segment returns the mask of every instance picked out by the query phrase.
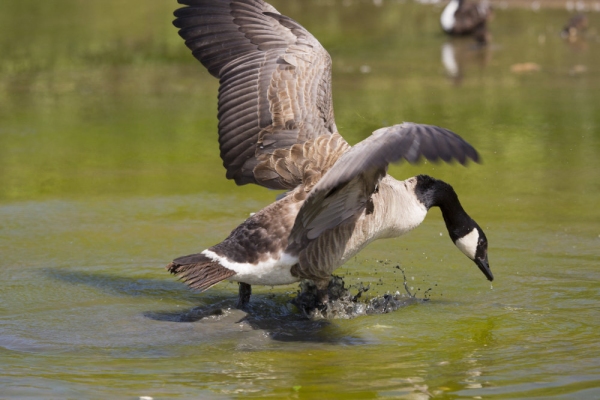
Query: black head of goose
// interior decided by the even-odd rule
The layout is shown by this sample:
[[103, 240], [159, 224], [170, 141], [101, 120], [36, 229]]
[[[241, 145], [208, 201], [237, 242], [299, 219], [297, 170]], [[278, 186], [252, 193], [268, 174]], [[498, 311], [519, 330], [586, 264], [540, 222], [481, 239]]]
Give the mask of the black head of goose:
[[474, 148], [453, 132], [440, 127], [408, 123], [380, 129], [355, 146], [351, 146], [338, 134], [333, 114], [331, 91], [331, 61], [329, 55], [316, 39], [295, 21], [278, 13], [272, 6], [261, 0], [178, 0], [187, 6], [176, 11], [174, 23], [194, 55], [220, 82], [218, 106], [220, 152], [228, 177], [240, 185], [250, 183], [288, 191], [287, 195], [254, 214], [232, 231], [225, 240], [199, 253], [174, 259], [166, 268], [194, 289], [203, 291], [224, 280], [237, 281], [240, 285], [238, 307], [250, 301], [251, 285], [277, 285], [294, 283], [304, 278], [314, 280], [324, 300], [332, 272], [373, 240], [401, 235], [420, 225], [430, 207], [441, 207], [450, 236], [459, 249], [477, 264], [489, 280], [493, 279], [487, 260], [487, 243], [483, 231], [464, 211], [450, 185], [424, 175], [399, 181], [386, 174], [388, 165], [403, 160], [414, 163], [421, 159], [465, 162], [480, 159]]
[[440, 23], [444, 32], [450, 35], [459, 36], [472, 35], [479, 45], [485, 45], [489, 40], [489, 34], [487, 28], [487, 23], [491, 15], [491, 10], [486, 0], [478, 4], [466, 2], [465, 0], [451, 0], [446, 6], [443, 11], [440, 18]]

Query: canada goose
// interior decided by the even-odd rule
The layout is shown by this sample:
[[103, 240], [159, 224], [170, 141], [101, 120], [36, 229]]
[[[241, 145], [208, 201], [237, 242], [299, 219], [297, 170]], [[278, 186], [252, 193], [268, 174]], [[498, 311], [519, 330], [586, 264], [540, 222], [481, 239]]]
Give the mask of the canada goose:
[[268, 188], [288, 190], [286, 195], [253, 215], [232, 231], [225, 240], [199, 253], [174, 259], [166, 268], [194, 289], [203, 291], [226, 279], [239, 282], [239, 308], [250, 300], [251, 285], [280, 285], [293, 283], [305, 278], [316, 282], [321, 302], [327, 302], [327, 286], [333, 271], [375, 239], [399, 236], [421, 224], [430, 207], [440, 207], [451, 238], [457, 247], [475, 263], [490, 281], [494, 278], [488, 264], [486, 237], [481, 228], [465, 213], [451, 185], [427, 176], [418, 176], [399, 182], [386, 173], [389, 162], [405, 160], [415, 164], [422, 156], [429, 160], [457, 161], [464, 165], [468, 159], [478, 161], [478, 152], [452, 131], [433, 126], [405, 123], [377, 130], [366, 139], [352, 147], [338, 134], [333, 114], [331, 91], [331, 60], [328, 53], [313, 36], [295, 21], [278, 13], [272, 6], [261, 0], [178, 0], [188, 6], [175, 11], [175, 25], [195, 56], [220, 82], [218, 106], [220, 152], [228, 177], [239, 185], [254, 183]]
[[489, 35], [487, 31], [487, 22], [491, 14], [491, 11], [486, 1], [478, 4], [472, 3], [468, 3], [463, 0], [451, 0], [444, 9], [440, 17], [440, 21], [442, 28], [447, 34], [456, 36], [473, 35], [475, 39], [479, 44], [484, 45], [489, 41]]
[[588, 25], [588, 19], [586, 15], [582, 14], [577, 14], [570, 19], [565, 26], [561, 32], [561, 37], [571, 42], [575, 42], [579, 36], [580, 38], [587, 29]]

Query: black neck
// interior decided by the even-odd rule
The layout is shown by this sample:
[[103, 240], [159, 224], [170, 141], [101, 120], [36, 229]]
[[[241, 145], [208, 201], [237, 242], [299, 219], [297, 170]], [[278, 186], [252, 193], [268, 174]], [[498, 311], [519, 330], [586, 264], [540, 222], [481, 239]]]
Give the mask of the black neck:
[[415, 187], [415, 193], [420, 202], [428, 209], [432, 207], [438, 207], [440, 208], [450, 236], [453, 242], [469, 233], [476, 225], [474, 221], [470, 218], [461, 205], [457, 195], [451, 185], [426, 175], [420, 175], [416, 177], [418, 182]]

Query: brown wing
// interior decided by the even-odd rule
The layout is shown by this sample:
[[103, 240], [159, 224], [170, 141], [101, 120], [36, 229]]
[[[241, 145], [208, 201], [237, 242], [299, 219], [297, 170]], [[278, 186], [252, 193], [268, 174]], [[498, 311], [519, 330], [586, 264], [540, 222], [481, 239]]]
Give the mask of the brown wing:
[[416, 163], [423, 157], [431, 161], [441, 160], [448, 162], [455, 160], [464, 165], [468, 159], [479, 161], [478, 153], [474, 148], [459, 136], [449, 130], [434, 126], [408, 123], [377, 130], [371, 136], [354, 146], [340, 157], [335, 164], [314, 187], [297, 215], [290, 237], [290, 243], [305, 248], [308, 242], [317, 238], [325, 231], [352, 221], [361, 214], [377, 187], [378, 183], [385, 175], [389, 163], [405, 160], [411, 163]]
[[453, 29], [455, 34], [469, 34], [481, 29], [485, 29], [486, 23], [488, 18], [489, 10], [487, 6], [482, 4], [480, 5], [473, 3], [463, 3], [457, 10], [455, 14], [455, 25]]
[[[284, 180], [276, 169], [265, 173], [274, 163], [269, 159], [280, 148], [290, 153], [292, 145], [306, 143], [310, 146], [317, 137], [337, 132], [334, 120], [331, 93], [331, 61], [328, 53], [313, 36], [295, 21], [278, 13], [276, 9], [261, 0], [178, 0], [189, 6], [176, 10], [174, 24], [195, 56], [212, 75], [220, 79], [219, 98], [219, 140], [222, 160], [227, 172], [227, 178], [235, 180], [237, 184], [254, 183], [276, 189], [291, 189], [303, 181], [289, 169]], [[260, 177], [255, 174], [255, 168], [260, 165], [263, 173]]]

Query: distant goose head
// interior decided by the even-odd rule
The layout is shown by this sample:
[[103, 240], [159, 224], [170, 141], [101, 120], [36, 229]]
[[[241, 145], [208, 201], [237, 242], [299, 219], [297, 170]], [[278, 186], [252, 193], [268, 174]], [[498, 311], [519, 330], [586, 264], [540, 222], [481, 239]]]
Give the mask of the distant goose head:
[[451, 239], [458, 249], [474, 262], [489, 281], [493, 281], [494, 278], [489, 265], [487, 252], [488, 248], [488, 242], [484, 232], [480, 227], [463, 209], [454, 190], [449, 184], [426, 175], [419, 175], [417, 178], [417, 183], [415, 187], [415, 193], [419, 201], [428, 209], [432, 207], [438, 207], [440, 208]]

